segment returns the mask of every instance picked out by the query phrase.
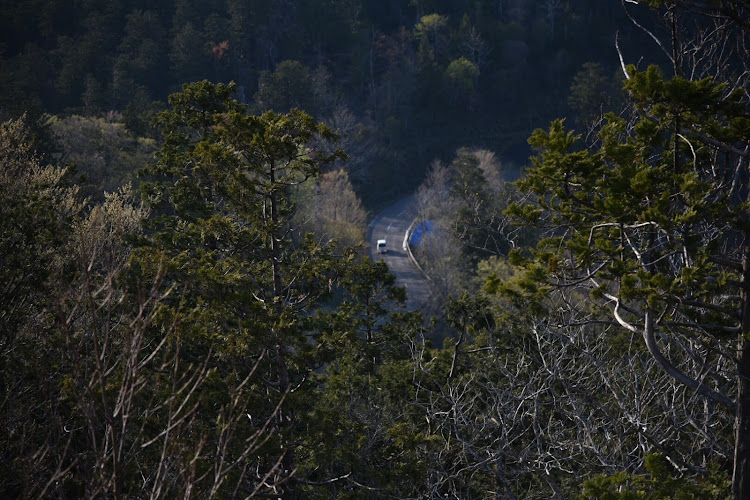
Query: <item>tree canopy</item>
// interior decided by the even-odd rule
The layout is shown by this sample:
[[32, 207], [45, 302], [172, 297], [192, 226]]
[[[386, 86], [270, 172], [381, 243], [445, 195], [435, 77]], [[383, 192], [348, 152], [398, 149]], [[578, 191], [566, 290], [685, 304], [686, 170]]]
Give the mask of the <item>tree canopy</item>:
[[[0, 3], [0, 307], [0, 496], [4, 498], [541, 498], [747, 498], [750, 493], [750, 76], [748, 4], [745, 0], [688, 1], [428, 0], [230, 0], [154, 2], [36, 0]], [[411, 229], [383, 255], [367, 247], [378, 238], [368, 216], [396, 200]], [[388, 263], [408, 255], [429, 284], [428, 303], [416, 306]]]

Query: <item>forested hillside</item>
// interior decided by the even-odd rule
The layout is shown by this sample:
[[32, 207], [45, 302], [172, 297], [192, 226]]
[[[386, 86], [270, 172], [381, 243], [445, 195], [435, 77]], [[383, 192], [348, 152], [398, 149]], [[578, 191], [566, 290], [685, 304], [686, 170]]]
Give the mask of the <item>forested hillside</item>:
[[[0, 0], [0, 498], [247, 498], [746, 499], [750, 492], [750, 8], [747, 0], [476, 0], [185, 0], [143, 2], [118, 0]], [[387, 202], [415, 193], [421, 238], [412, 250], [430, 280], [432, 305], [419, 312], [406, 308], [407, 293], [383, 261], [371, 262], [363, 245], [369, 215]]]
[[[204, 80], [238, 83], [237, 98], [256, 112], [271, 109], [281, 113], [297, 106], [335, 128], [341, 128], [353, 157], [351, 178], [368, 205], [409, 191], [420, 182], [429, 163], [436, 157], [447, 159], [458, 146], [482, 146], [521, 167], [528, 154], [526, 139], [532, 130], [558, 117], [598, 112], [599, 104], [585, 100], [618, 88], [615, 34], [620, 29], [620, 44], [633, 61], [652, 46], [645, 47], [617, 1], [582, 0], [576, 2], [487, 0], [472, 2], [391, 0], [177, 1], [139, 1], [7, 0], [0, 3], [0, 85], [3, 89], [0, 105], [6, 119], [26, 111], [36, 119], [41, 113], [94, 115], [116, 110], [135, 136], [154, 135], [148, 125], [153, 115], [183, 83]], [[572, 79], [586, 63], [598, 63], [599, 78], [578, 91], [583, 99], [568, 107], [568, 94]]]

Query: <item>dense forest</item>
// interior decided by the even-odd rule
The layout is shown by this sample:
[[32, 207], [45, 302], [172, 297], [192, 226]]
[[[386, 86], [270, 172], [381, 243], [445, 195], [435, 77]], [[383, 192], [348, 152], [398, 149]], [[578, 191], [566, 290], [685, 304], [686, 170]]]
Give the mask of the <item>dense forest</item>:
[[[106, 0], [0, 0], [0, 498], [473, 498], [744, 499], [750, 497], [750, 6], [746, 0], [208, 0], [140, 1]], [[384, 261], [371, 261], [364, 242], [369, 217], [384, 205], [413, 193], [424, 236], [413, 252], [430, 280], [431, 304], [414, 310]]]
[[[121, 115], [118, 119], [134, 136], [157, 136], [148, 124], [155, 113], [164, 107], [168, 94], [180, 90], [183, 83], [207, 79], [214, 82], [237, 82], [237, 99], [258, 113], [271, 108], [282, 113], [296, 106], [343, 133], [343, 147], [351, 157], [349, 168], [352, 181], [368, 207], [414, 189], [421, 181], [430, 162], [436, 158], [448, 159], [458, 147], [475, 146], [495, 151], [515, 172], [528, 158], [527, 139], [532, 130], [562, 116], [586, 116], [599, 111], [598, 95], [615, 93], [619, 86], [614, 38], [619, 29], [621, 45], [633, 61], [652, 48], [637, 33], [619, 2], [590, 0], [572, 2], [487, 0], [475, 2], [384, 0], [195, 1], [181, 0], [167, 2], [42, 0], [0, 2], [2, 42], [0, 46], [0, 108], [8, 118], [24, 111], [36, 120], [41, 114], [99, 116], [114, 110]], [[572, 77], [587, 68], [596, 75], [578, 90], [571, 108], [568, 98]]]

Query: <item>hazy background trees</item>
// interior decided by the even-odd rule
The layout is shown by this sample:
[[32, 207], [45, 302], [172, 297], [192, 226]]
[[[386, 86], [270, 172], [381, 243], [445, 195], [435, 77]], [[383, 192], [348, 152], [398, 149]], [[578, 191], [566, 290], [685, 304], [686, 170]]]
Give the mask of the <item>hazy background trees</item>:
[[83, 194], [101, 200], [105, 192], [115, 192], [120, 186], [136, 181], [136, 171], [146, 165], [152, 158], [157, 146], [153, 139], [134, 136], [121, 121], [121, 117], [114, 112], [102, 117], [73, 115], [61, 118], [53, 117], [48, 124], [53, 139], [56, 143], [58, 150], [54, 157], [59, 164], [75, 166], [76, 173], [85, 177], [80, 184]]
[[[447, 2], [390, 1], [321, 2], [255, 0], [248, 2], [121, 2], [71, 4], [49, 1], [2, 4], [0, 60], [3, 95], [0, 105], [4, 119], [28, 111], [31, 123], [43, 112], [101, 116], [111, 111], [120, 112], [131, 133], [146, 136], [155, 101], [162, 102], [185, 81], [236, 82], [239, 100], [253, 104], [255, 110], [285, 112], [296, 106], [326, 121], [344, 107], [382, 144], [377, 155], [361, 161], [350, 177], [356, 191], [369, 207], [416, 188], [434, 157], [447, 162], [459, 146], [489, 148], [506, 164], [520, 166], [527, 156], [526, 138], [534, 128], [568, 112], [567, 97], [572, 78], [586, 61], [615, 68], [614, 31], [621, 30], [620, 44], [626, 51], [640, 43], [620, 6], [597, 2], [499, 2], [486, 0], [458, 6]], [[650, 26], [648, 17], [636, 11], [643, 25]]]

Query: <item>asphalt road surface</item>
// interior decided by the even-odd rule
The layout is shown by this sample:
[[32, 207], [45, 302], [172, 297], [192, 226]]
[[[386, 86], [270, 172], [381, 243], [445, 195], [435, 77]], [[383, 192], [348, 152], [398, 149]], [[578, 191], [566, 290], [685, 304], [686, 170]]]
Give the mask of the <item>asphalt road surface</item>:
[[[419, 270], [410, 259], [404, 245], [406, 232], [416, 215], [415, 196], [410, 196], [399, 201], [382, 210], [371, 222], [368, 228], [367, 242], [369, 247], [369, 253], [373, 261], [384, 260], [388, 265], [390, 270], [397, 278], [397, 284], [406, 288], [407, 296], [407, 309], [412, 310], [424, 310], [429, 302], [429, 283]], [[386, 239], [388, 252], [384, 254], [376, 252], [376, 244], [378, 239]]]

